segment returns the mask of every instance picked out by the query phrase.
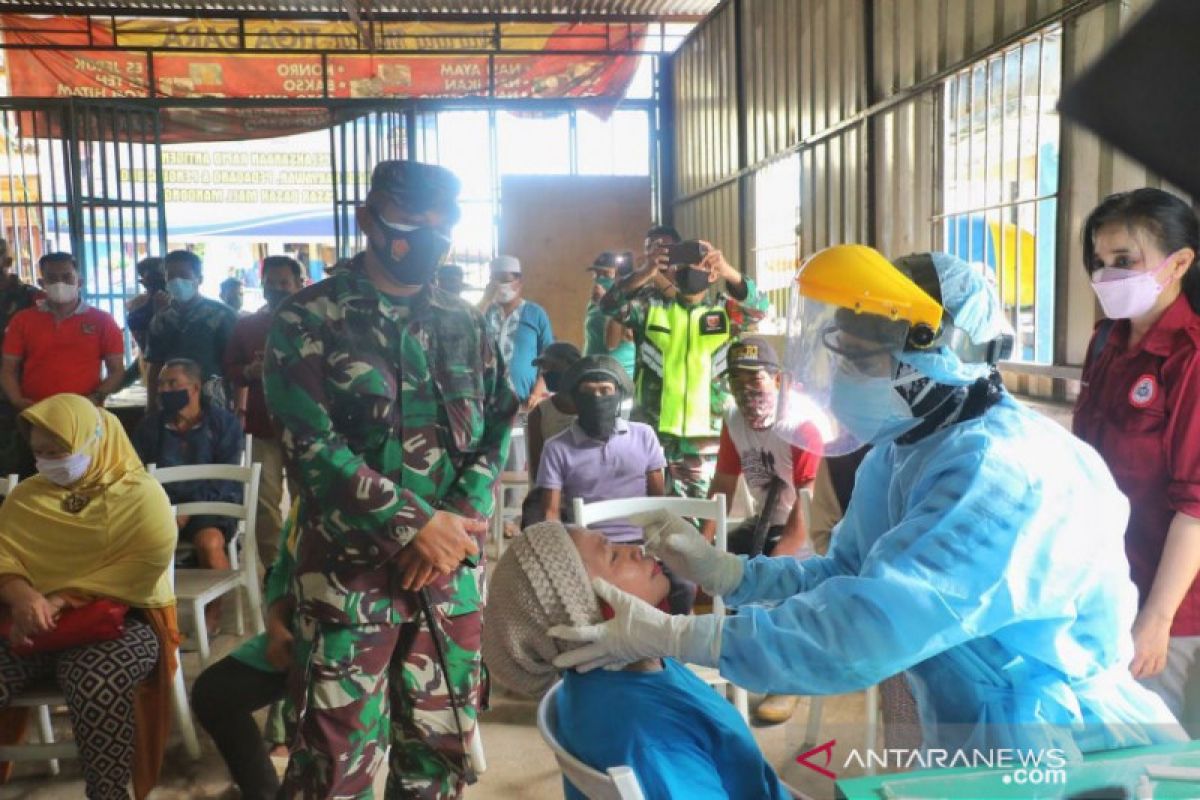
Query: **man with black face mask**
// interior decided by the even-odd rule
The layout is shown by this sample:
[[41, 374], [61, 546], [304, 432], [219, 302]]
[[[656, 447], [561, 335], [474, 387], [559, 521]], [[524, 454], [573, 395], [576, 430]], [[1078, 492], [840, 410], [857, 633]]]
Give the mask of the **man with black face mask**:
[[[647, 424], [625, 420], [621, 412], [632, 391], [628, 376], [616, 360], [603, 354], [580, 358], [564, 374], [560, 391], [570, 395], [578, 412], [575, 423], [544, 444], [535, 486], [543, 498], [544, 519], [554, 521], [569, 518], [569, 511], [576, 497], [587, 503], [620, 498], [664, 495], [665, 457], [654, 430]], [[603, 533], [611, 542], [625, 544], [641, 543], [643, 530], [625, 520], [618, 519], [594, 524], [593, 528]], [[694, 584], [677, 580], [668, 573], [672, 588], [668, 599], [672, 613], [686, 613], [691, 610], [695, 589]]]
[[[698, 264], [671, 263], [664, 249], [632, 274], [618, 281], [600, 302], [605, 313], [634, 332], [638, 360], [636, 406], [643, 419], [655, 428], [668, 460], [667, 493], [676, 496], [706, 497], [715, 465], [721, 421], [731, 397], [720, 377], [730, 340], [766, 316], [767, 298], [758, 292], [753, 281], [735, 270], [718, 250], [701, 241], [703, 255]], [[661, 293], [640, 291], [659, 275], [662, 262], [679, 291], [670, 299]]]
[[384, 760], [389, 761], [387, 796], [458, 797], [474, 774], [471, 754], [481, 690], [482, 547], [517, 402], [479, 312], [461, 299], [430, 286], [449, 250], [451, 229], [459, 217], [457, 177], [442, 167], [410, 161], [385, 161], [375, 166], [368, 195], [356, 218], [369, 246], [328, 279], [299, 291], [277, 311], [267, 342], [264, 381], [268, 406], [280, 432], [287, 468], [302, 484], [295, 525], [294, 580], [296, 649], [289, 638], [277, 643], [301, 663], [293, 663], [289, 694], [299, 717], [282, 795], [313, 797], [359, 796]]

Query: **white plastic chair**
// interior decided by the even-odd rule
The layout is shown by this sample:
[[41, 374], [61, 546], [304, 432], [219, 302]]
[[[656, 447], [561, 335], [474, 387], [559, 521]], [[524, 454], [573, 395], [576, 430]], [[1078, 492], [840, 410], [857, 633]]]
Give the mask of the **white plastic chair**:
[[586, 765], [571, 754], [559, 743], [556, 733], [556, 700], [562, 685], [560, 680], [548, 691], [539, 704], [537, 714], [538, 730], [546, 744], [551, 748], [563, 774], [575, 788], [591, 800], [644, 800], [644, 796], [634, 772], [627, 766], [614, 766], [603, 772]]
[[[0, 747], [0, 761], [47, 761], [51, 775], [56, 777], [60, 772], [59, 759], [80, 757], [75, 741], [55, 742], [49, 708], [66, 705], [64, 693], [52, 682], [32, 688], [12, 699], [10, 706], [33, 708], [40, 741]], [[172, 705], [186, 752], [192, 760], [197, 761], [201, 758], [201, 750], [190, 708], [180, 655], [177, 648], [176, 654], [177, 666], [172, 683]], [[173, 585], [175, 578], [173, 560], [168, 566], [168, 575]]]
[[[505, 517], [514, 511], [519, 516], [521, 512], [521, 502], [530, 489], [528, 474], [526, 470], [513, 470], [503, 469], [494, 489], [494, 509], [490, 521], [489, 535], [495, 544], [497, 560], [502, 556], [505, 542], [504, 535]], [[512, 429], [509, 452], [515, 452], [517, 447], [524, 453], [525, 443], [525, 429], [518, 426]], [[521, 498], [515, 501], [515, 505], [507, 505], [504, 500], [511, 490], [515, 499], [519, 493]]]
[[[265, 632], [261, 593], [257, 573], [257, 546], [255, 529], [261, 465], [204, 464], [161, 468], [151, 467], [151, 474], [164, 485], [181, 481], [210, 480], [235, 481], [243, 484], [243, 498], [240, 504], [221, 502], [196, 502], [182, 503], [177, 506], [177, 513], [191, 516], [199, 514], [226, 517], [238, 521], [244, 556], [240, 561], [234, 556], [229, 570], [183, 569], [178, 571], [176, 583], [177, 602], [189, 604], [202, 668], [209, 666], [210, 648], [204, 610], [210, 602], [230, 592], [244, 591], [249, 608], [251, 623], [256, 634]], [[243, 609], [238, 604], [238, 635], [244, 634]]]
[[[681, 516], [714, 521], [716, 529], [715, 546], [722, 551], [727, 550], [727, 528], [725, 494], [718, 494], [710, 499], [667, 497], [640, 497], [615, 499], [587, 504], [577, 497], [573, 504], [575, 524], [585, 527], [594, 523], [624, 517], [643, 512], [665, 510]], [[717, 668], [691, 666], [694, 673], [717, 691], [727, 688], [730, 701], [745, 720], [749, 719], [747, 691], [721, 676]], [[725, 614], [726, 607], [723, 598], [713, 597], [713, 613], [719, 616]]]
[[[244, 608], [242, 596], [239, 592], [235, 595], [236, 627], [237, 636], [244, 636]], [[243, 452], [241, 457], [240, 464], [245, 467], [251, 467], [252, 463], [253, 434], [245, 434]], [[239, 547], [239, 539], [235, 535], [227, 545], [227, 556], [233, 569], [237, 569], [239, 565], [238, 551]], [[193, 546], [189, 543], [183, 544], [177, 543], [176, 554], [186, 554], [194, 552]], [[156, 464], [152, 463], [145, 466], [147, 471], [154, 475], [157, 468]]]

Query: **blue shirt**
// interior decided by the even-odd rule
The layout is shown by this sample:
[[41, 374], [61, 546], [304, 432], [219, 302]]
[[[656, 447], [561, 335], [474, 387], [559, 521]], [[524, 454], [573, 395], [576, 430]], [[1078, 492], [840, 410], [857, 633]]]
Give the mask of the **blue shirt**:
[[522, 403], [527, 400], [536, 382], [538, 369], [532, 363], [554, 339], [550, 321], [544, 309], [538, 304], [523, 300], [510, 316], [504, 317], [502, 308], [497, 304], [491, 305], [485, 312], [485, 322], [489, 333], [497, 343], [499, 352], [505, 360], [512, 386], [518, 398]]
[[[656, 672], [611, 671], [600, 669], [584, 674], [566, 671], [556, 705], [559, 742], [576, 757], [598, 771], [622, 765], [631, 767], [647, 800], [723, 798], [764, 798], [783, 800], [790, 797], [761, 752], [750, 731], [733, 706], [682, 665], [671, 659], [663, 659], [664, 670]], [[583, 800], [583, 796], [564, 779], [564, 790], [568, 800]]]
[[[155, 464], [159, 468], [186, 465], [209, 464], [240, 464], [244, 440], [242, 428], [236, 417], [225, 409], [204, 403], [201, 422], [187, 431], [179, 431], [167, 426], [160, 411], [147, 414], [134, 432], [133, 444], [144, 464]], [[168, 484], [165, 488], [172, 504], [191, 502], [219, 502], [240, 503], [242, 499], [241, 484], [231, 481], [199, 480]]]

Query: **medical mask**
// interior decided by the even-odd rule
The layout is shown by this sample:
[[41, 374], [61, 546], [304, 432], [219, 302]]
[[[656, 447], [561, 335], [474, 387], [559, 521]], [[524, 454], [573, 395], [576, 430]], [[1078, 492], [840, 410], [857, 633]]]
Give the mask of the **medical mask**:
[[591, 438], [607, 441], [614, 433], [621, 406], [621, 398], [620, 394], [605, 395], [577, 394], [573, 396], [577, 410], [579, 425]]
[[776, 408], [777, 392], [764, 390], [759, 388], [745, 388], [734, 392], [737, 405], [748, 425], [754, 429], [763, 429], [769, 427], [773, 421]]
[[561, 385], [562, 373], [556, 372], [544, 372], [542, 375], [546, 388], [552, 392], [558, 392]]
[[191, 301], [197, 294], [198, 286], [195, 280], [183, 278], [174, 278], [167, 281], [167, 290], [173, 299], [181, 303], [186, 303]]
[[1091, 284], [1106, 316], [1111, 319], [1128, 319], [1142, 316], [1152, 309], [1163, 289], [1156, 278], [1170, 260], [1169, 256], [1149, 272], [1112, 267], [1101, 268], [1091, 275]]
[[707, 290], [709, 283], [709, 272], [689, 267], [677, 267], [674, 276], [674, 280], [680, 292], [685, 295], [693, 295]]
[[288, 290], [272, 288], [266, 288], [264, 291], [264, 297], [269, 308], [273, 310], [277, 309], [291, 294]]
[[189, 402], [189, 392], [185, 387], [184, 389], [170, 390], [159, 392], [158, 396], [159, 400], [159, 405], [163, 412], [170, 415], [174, 415], [186, 408]]
[[76, 301], [79, 296], [79, 288], [77, 284], [57, 283], [52, 283], [45, 286], [44, 289], [48, 300], [53, 303], [60, 304], [70, 303]]
[[89, 454], [80, 452], [71, 454], [61, 458], [53, 459], [35, 458], [37, 472], [56, 485], [66, 487], [80, 480], [90, 465], [92, 458]]
[[894, 439], [912, 428], [919, 422], [906, 401], [896, 390], [897, 386], [918, 379], [916, 374], [897, 380], [887, 377], [877, 377], [852, 374], [840, 369], [834, 372], [829, 403], [835, 417], [860, 443], [877, 444]]
[[615, 280], [612, 278], [601, 276], [595, 277], [595, 284], [606, 292], [611, 289], [614, 284]]
[[496, 299], [499, 303], [504, 304], [514, 301], [519, 296], [519, 289], [514, 283], [498, 284], [496, 291]]
[[384, 244], [378, 244], [373, 237], [368, 239], [372, 252], [393, 279], [400, 284], [410, 286], [421, 286], [430, 283], [450, 250], [451, 241], [432, 227], [400, 224], [387, 221], [374, 208], [368, 208], [379, 232], [384, 238]]

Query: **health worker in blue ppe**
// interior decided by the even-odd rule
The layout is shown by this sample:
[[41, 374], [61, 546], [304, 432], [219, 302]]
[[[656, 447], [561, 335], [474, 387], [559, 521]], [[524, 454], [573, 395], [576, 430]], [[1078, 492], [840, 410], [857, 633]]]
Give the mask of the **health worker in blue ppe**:
[[559, 656], [557, 666], [584, 670], [658, 655], [713, 667], [739, 686], [760, 692], [821, 695], [859, 691], [903, 671], [918, 703], [924, 747], [954, 751], [1058, 748], [1069, 760], [1091, 751], [1178, 741], [1187, 737], [1161, 700], [1129, 675], [1136, 596], [1122, 542], [1129, 507], [1097, 453], [1057, 424], [1021, 406], [1005, 391], [995, 364], [1011, 352], [1012, 333], [990, 281], [977, 268], [944, 253], [923, 253], [890, 261], [869, 247], [843, 244], [817, 253], [798, 272], [789, 321], [788, 365], [791, 377], [783, 413], [800, 446], [837, 455], [868, 443], [874, 447], [858, 470], [854, 493], [827, 556], [805, 560], [737, 557], [712, 548], [691, 525], [660, 511], [645, 517], [647, 547], [670, 567], [737, 609], [731, 616], [669, 616], [600, 581], [594, 587], [616, 616], [600, 624], [551, 630], [559, 638], [590, 643]]

